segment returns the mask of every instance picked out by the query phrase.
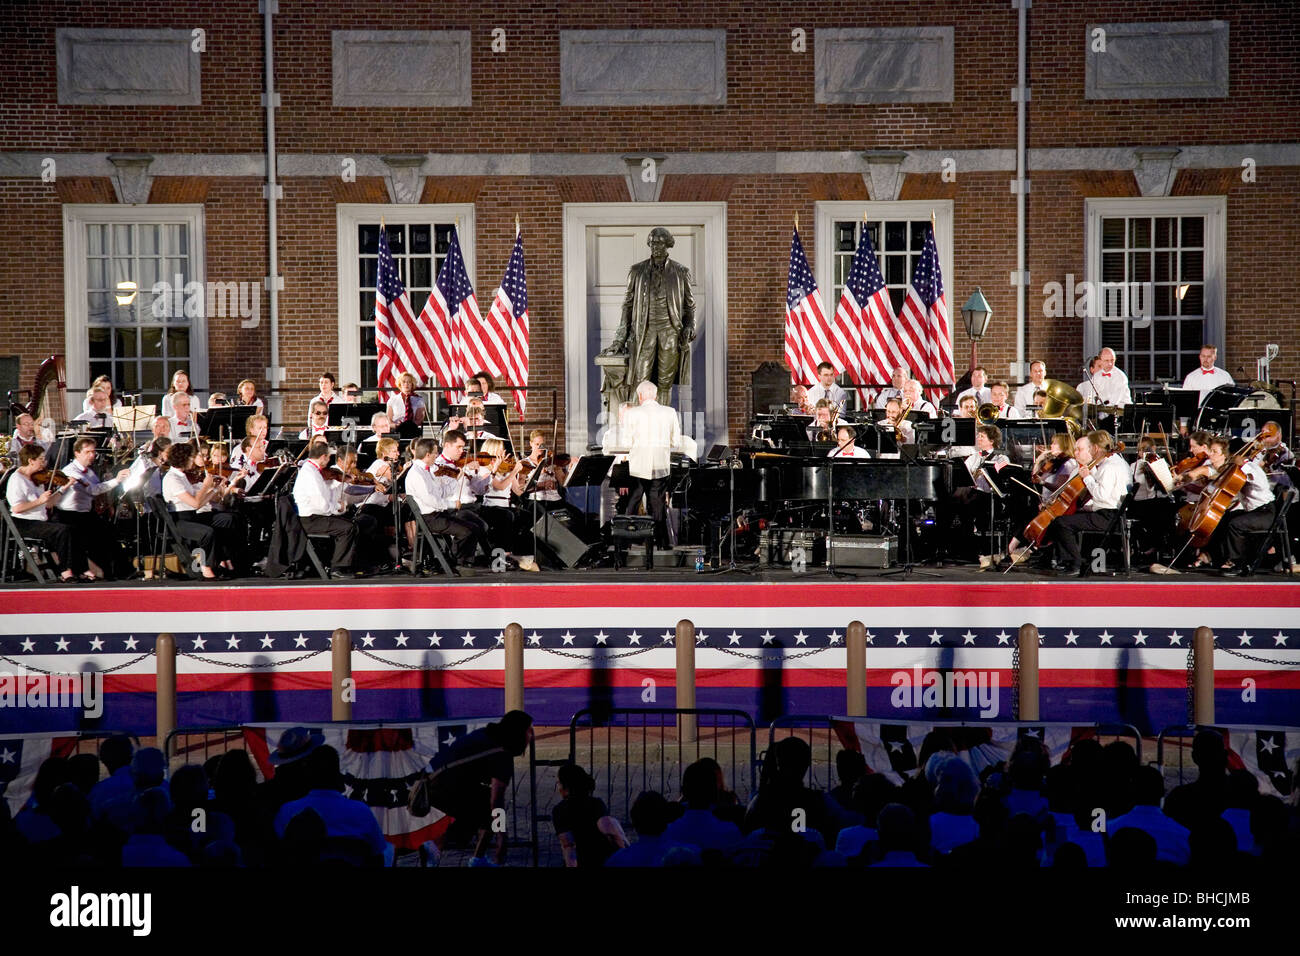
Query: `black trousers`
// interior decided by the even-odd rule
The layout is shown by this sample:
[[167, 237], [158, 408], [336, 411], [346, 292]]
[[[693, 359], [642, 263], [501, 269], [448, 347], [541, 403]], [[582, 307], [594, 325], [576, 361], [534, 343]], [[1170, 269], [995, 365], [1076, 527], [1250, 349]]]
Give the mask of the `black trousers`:
[[72, 533], [72, 549], [79, 551], [97, 564], [107, 577], [115, 577], [120, 551], [112, 525], [91, 512], [73, 511], [55, 509], [52, 513], [56, 521], [69, 527]]
[[466, 509], [456, 509], [422, 514], [430, 531], [436, 534], [445, 534], [453, 538], [456, 548], [456, 556], [459, 563], [467, 564], [473, 560], [476, 552], [480, 549], [485, 556], [489, 556], [491, 552], [488, 524], [478, 515]]
[[666, 492], [668, 481], [668, 476], [657, 478], [633, 477], [636, 484], [629, 498], [630, 505], [626, 513], [630, 513], [640, 499], [644, 497], [647, 503], [647, 508], [654, 521], [655, 531], [655, 547], [664, 550], [668, 549], [670, 545], [667, 526], [667, 499]]
[[1077, 570], [1082, 566], [1081, 545], [1081, 535], [1086, 532], [1103, 532], [1108, 528], [1115, 515], [1116, 508], [1104, 510], [1078, 512], [1057, 518], [1049, 525], [1046, 537], [1047, 541], [1055, 541], [1060, 549], [1060, 560], [1068, 570]]
[[208, 557], [207, 566], [213, 566], [228, 559], [237, 571], [247, 570], [247, 526], [242, 516], [232, 512], [214, 511], [210, 512], [176, 512], [178, 529], [185, 536], [192, 535], [202, 541], [192, 546], [202, 548]]
[[1162, 553], [1170, 550], [1170, 541], [1176, 529], [1176, 506], [1173, 499], [1161, 496], [1142, 500], [1135, 500], [1130, 504], [1129, 515], [1135, 520], [1135, 527], [1140, 536], [1141, 547]]
[[1211, 553], [1219, 552], [1217, 560], [1238, 563], [1244, 558], [1248, 532], [1268, 531], [1275, 517], [1275, 507], [1266, 505], [1247, 512], [1238, 510], [1228, 512], [1221, 521], [1210, 543]]
[[83, 550], [73, 547], [73, 530], [65, 524], [51, 521], [35, 519], [25, 519], [18, 515], [14, 515], [15, 524], [22, 536], [38, 540], [46, 550], [56, 553], [55, 567], [60, 573], [69, 568], [76, 574], [83, 574], [87, 569], [86, 555]]
[[356, 525], [347, 519], [336, 515], [314, 515], [300, 518], [304, 530], [309, 534], [330, 536], [333, 540], [333, 553], [330, 564], [331, 568], [336, 570], [352, 567], [356, 557], [358, 530]]
[[494, 547], [500, 547], [514, 554], [523, 554], [531, 551], [531, 543], [525, 551], [519, 551], [520, 539], [519, 527], [520, 520], [514, 508], [509, 506], [482, 506], [475, 510], [477, 514], [487, 525], [489, 542]]

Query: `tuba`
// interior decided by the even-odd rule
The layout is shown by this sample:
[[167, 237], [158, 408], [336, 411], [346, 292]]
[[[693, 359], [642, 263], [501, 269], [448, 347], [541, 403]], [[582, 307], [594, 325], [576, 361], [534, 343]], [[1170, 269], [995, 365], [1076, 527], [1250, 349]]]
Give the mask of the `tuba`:
[[999, 419], [999, 407], [991, 403], [983, 403], [977, 408], [976, 418], [978, 425], [992, 425]]
[[1072, 438], [1077, 437], [1083, 430], [1083, 413], [1084, 397], [1078, 390], [1059, 380], [1045, 380], [1044, 386], [1047, 396], [1039, 415], [1039, 419], [1063, 419]]

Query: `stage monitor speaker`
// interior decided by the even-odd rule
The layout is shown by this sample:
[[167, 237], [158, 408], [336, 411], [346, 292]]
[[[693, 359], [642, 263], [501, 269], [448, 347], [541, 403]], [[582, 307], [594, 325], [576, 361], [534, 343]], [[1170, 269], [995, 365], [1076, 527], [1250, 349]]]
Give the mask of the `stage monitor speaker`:
[[789, 401], [790, 385], [790, 372], [785, 368], [776, 362], [765, 362], [751, 373], [751, 390], [752, 404], [750, 410], [750, 419], [757, 413], [766, 413], [772, 405], [784, 405]]
[[533, 528], [539, 543], [544, 543], [566, 568], [574, 568], [600, 541], [587, 541], [581, 534], [574, 530], [572, 517], [567, 511], [555, 510], [544, 514], [536, 523]]

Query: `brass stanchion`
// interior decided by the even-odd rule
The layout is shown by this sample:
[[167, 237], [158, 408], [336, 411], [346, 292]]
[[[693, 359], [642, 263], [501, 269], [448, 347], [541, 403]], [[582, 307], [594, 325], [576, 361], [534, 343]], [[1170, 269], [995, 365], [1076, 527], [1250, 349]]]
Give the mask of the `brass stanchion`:
[[1197, 627], [1194, 635], [1193, 654], [1194, 685], [1193, 706], [1193, 724], [1204, 726], [1213, 726], [1215, 721], [1214, 680], [1214, 632], [1209, 626]]
[[1018, 711], [1014, 718], [1021, 721], [1036, 721], [1040, 719], [1039, 712], [1039, 630], [1034, 624], [1024, 624], [1019, 628], [1018, 641], [1019, 662], [1018, 669]]
[[524, 631], [518, 623], [509, 623], [504, 630], [505, 666], [505, 712], [524, 709]]
[[352, 719], [352, 713], [356, 690], [352, 677], [352, 644], [350, 631], [344, 628], [338, 628], [331, 634], [332, 666], [331, 718], [335, 721], [348, 721]]
[[862, 717], [867, 716], [866, 673], [866, 629], [863, 623], [855, 620], [848, 625], [846, 632], [847, 661], [846, 666], [846, 715]]
[[[680, 620], [676, 626], [675, 637], [676, 659], [676, 708], [681, 709], [694, 709], [696, 705], [696, 675], [695, 666], [696, 628], [691, 620]], [[698, 735], [696, 714], [679, 715], [680, 743], [695, 743]]]

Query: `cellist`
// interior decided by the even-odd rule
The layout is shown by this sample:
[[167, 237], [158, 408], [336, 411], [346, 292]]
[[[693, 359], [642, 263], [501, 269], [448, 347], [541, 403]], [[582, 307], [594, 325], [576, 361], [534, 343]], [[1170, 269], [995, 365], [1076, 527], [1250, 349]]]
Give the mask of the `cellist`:
[[1096, 430], [1078, 438], [1074, 455], [1079, 463], [1078, 473], [1090, 497], [1079, 505], [1075, 513], [1062, 516], [1053, 520], [1047, 531], [1046, 540], [1056, 542], [1060, 549], [1059, 558], [1064, 576], [1082, 576], [1081, 535], [1086, 532], [1104, 531], [1110, 524], [1128, 489], [1129, 483], [1129, 468], [1121, 456], [1115, 454], [1114, 438], [1106, 431]]
[[[1246, 477], [1245, 483], [1210, 539], [1209, 548], [1222, 570], [1233, 570], [1242, 559], [1246, 535], [1253, 531], [1265, 531], [1271, 526], [1274, 516], [1274, 493], [1267, 476], [1256, 459], [1252, 459], [1239, 464]], [[1219, 474], [1230, 466], [1228, 453], [1229, 442], [1226, 437], [1216, 436], [1208, 442], [1208, 458]]]

